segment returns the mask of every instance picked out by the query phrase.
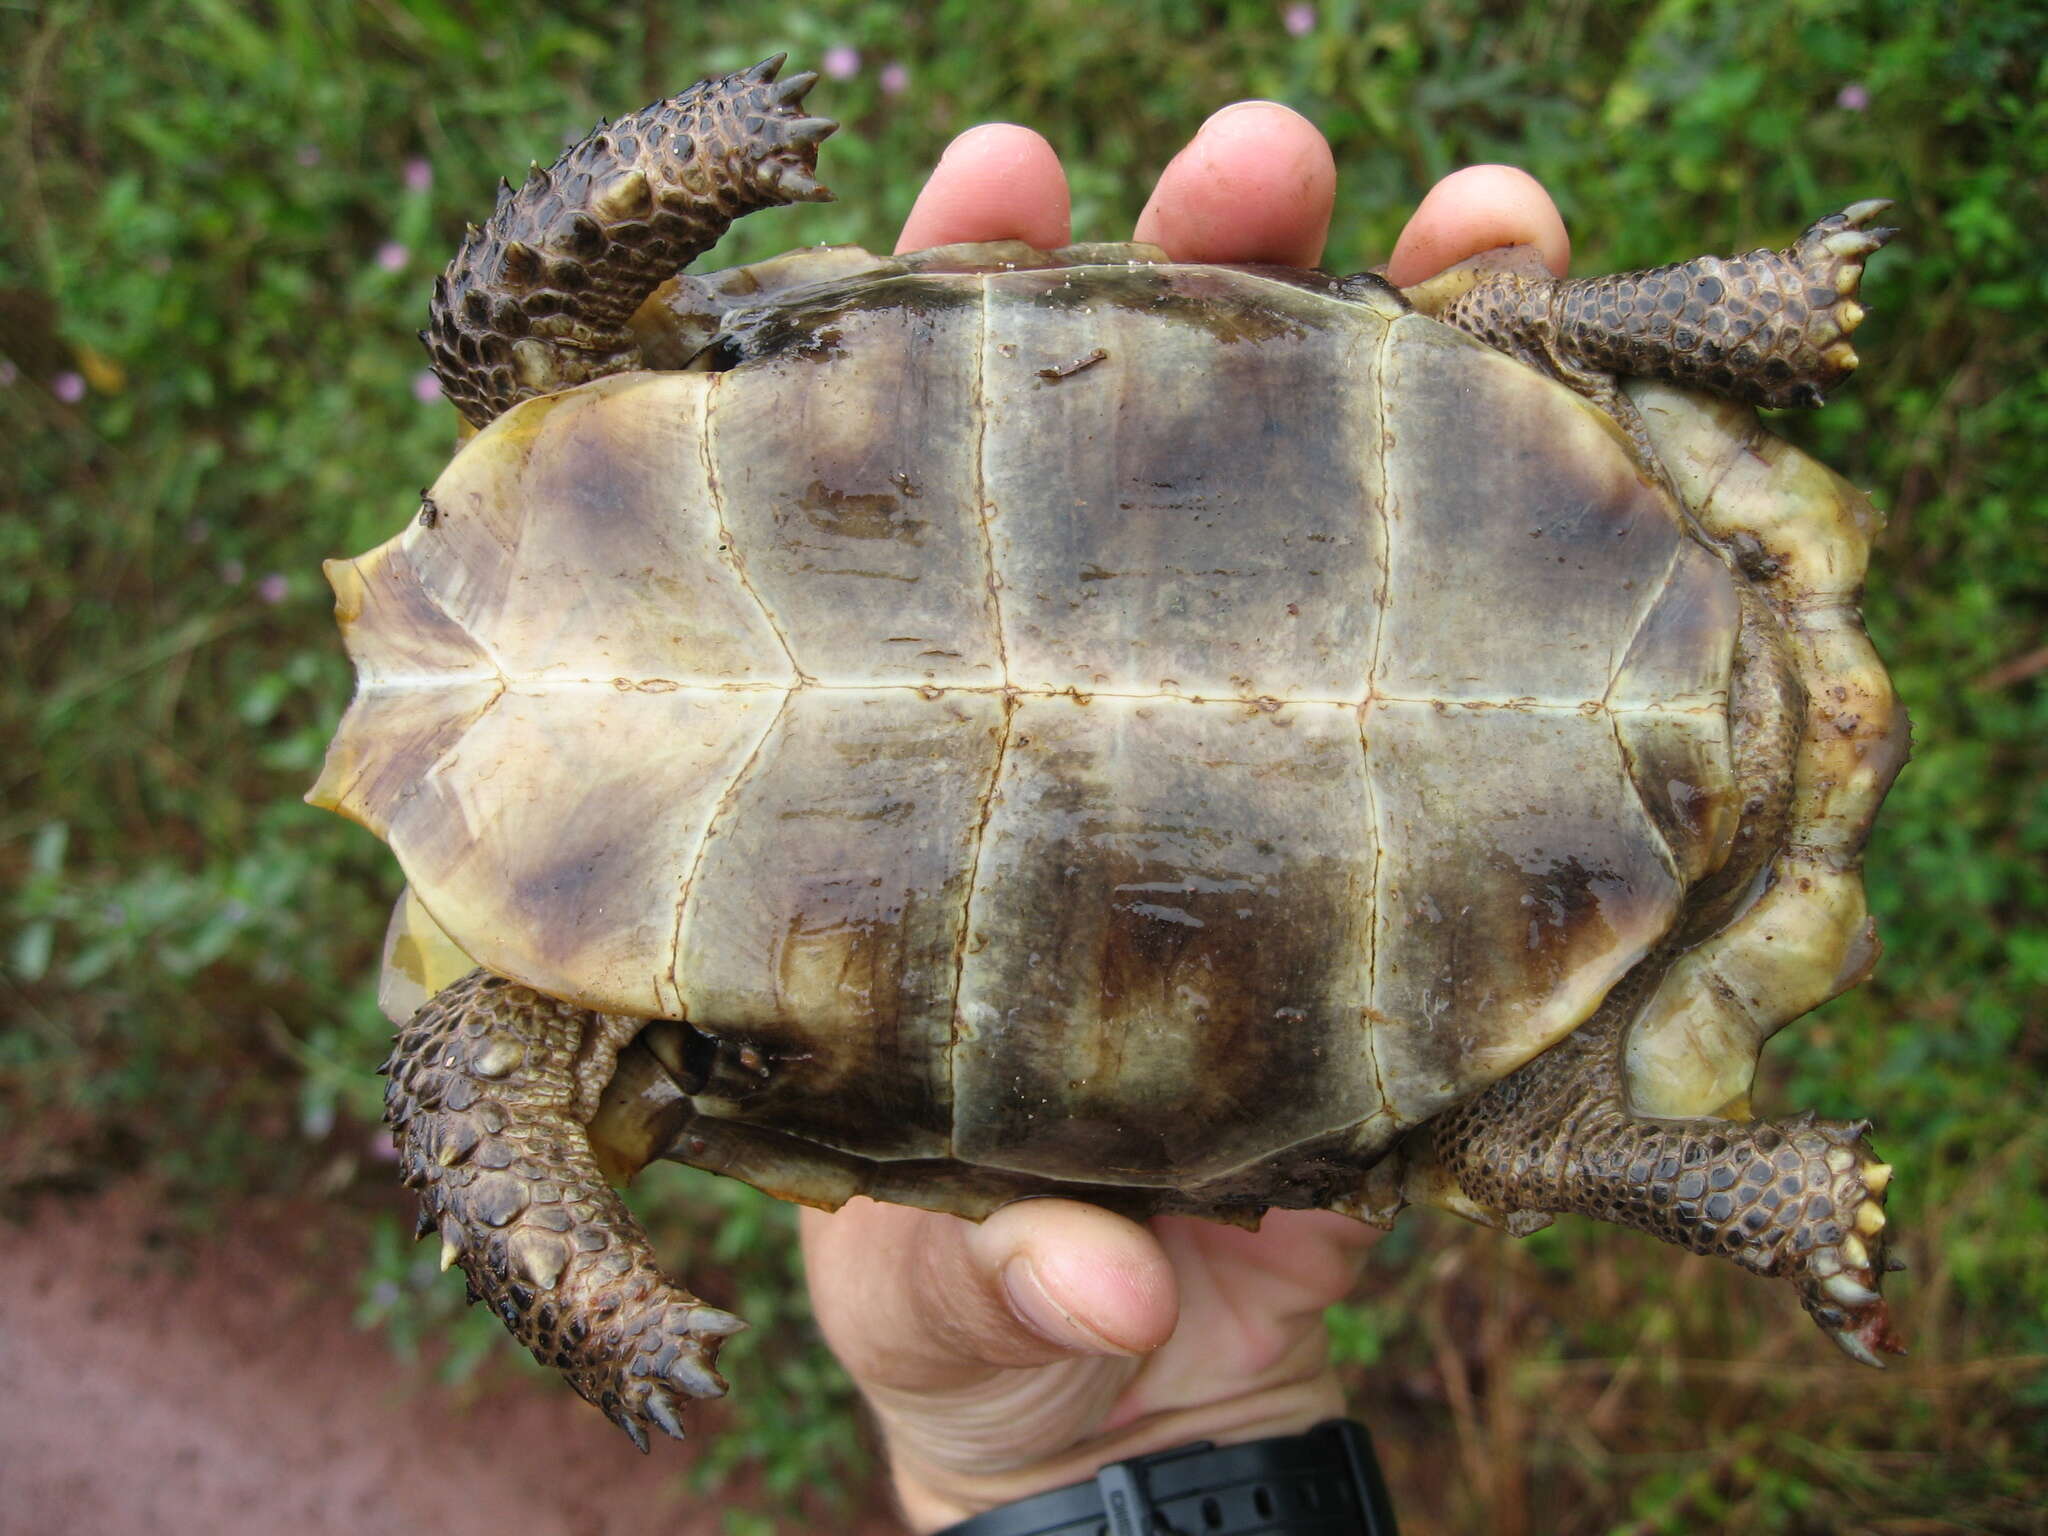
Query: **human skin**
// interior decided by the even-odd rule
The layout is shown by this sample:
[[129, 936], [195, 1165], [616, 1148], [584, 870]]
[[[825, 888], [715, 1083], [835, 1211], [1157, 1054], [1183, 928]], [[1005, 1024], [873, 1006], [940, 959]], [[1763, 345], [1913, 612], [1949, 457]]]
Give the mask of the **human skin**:
[[[1344, 1411], [1322, 1315], [1352, 1289], [1374, 1231], [1330, 1212], [1272, 1211], [1256, 1233], [1191, 1218], [1161, 1217], [1143, 1225], [1078, 1202], [1046, 1199], [1014, 1203], [981, 1223], [857, 1198], [835, 1214], [803, 1211], [802, 1230], [813, 1304], [826, 1337], [874, 1410], [906, 1523], [920, 1535], [1029, 1494], [1091, 1477], [1100, 1464], [1204, 1439], [1231, 1442], [1297, 1432]], [[1271, 102], [1243, 102], [1215, 113], [1164, 171], [1134, 231], [1178, 261], [1315, 264], [1322, 254], [1335, 194], [1335, 167], [1326, 141], [1302, 116]], [[972, 128], [949, 146], [907, 219], [897, 250], [1012, 237], [1046, 249], [1071, 242], [1068, 189], [1056, 153], [1038, 133], [1013, 124]], [[1397, 241], [1386, 275], [1408, 287], [1472, 254], [1501, 245], [1532, 244], [1562, 277], [1570, 251], [1561, 217], [1540, 184], [1512, 166], [1477, 166], [1446, 177], [1424, 199]]]

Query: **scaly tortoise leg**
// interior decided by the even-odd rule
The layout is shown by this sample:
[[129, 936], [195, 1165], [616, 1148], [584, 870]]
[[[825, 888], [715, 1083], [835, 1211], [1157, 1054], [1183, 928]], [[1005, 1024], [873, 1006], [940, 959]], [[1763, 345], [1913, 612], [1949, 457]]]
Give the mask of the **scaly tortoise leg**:
[[1427, 1126], [1421, 1173], [1411, 1176], [1410, 1194], [1522, 1234], [1541, 1226], [1552, 1213], [1576, 1212], [1641, 1230], [1700, 1254], [1725, 1256], [1759, 1275], [1791, 1279], [1809, 1313], [1852, 1357], [1877, 1366], [1877, 1351], [1902, 1352], [1878, 1288], [1886, 1263], [1882, 1198], [1892, 1171], [1870, 1150], [1865, 1126], [1796, 1115], [1781, 1120], [1665, 1119], [1634, 1113], [1624, 1092], [1624, 1041], [1641, 1001], [1641, 988], [1620, 989], [1585, 1026], [1475, 1099]]
[[444, 390], [470, 424], [480, 428], [519, 401], [640, 366], [629, 318], [654, 289], [711, 247], [735, 219], [751, 211], [795, 201], [828, 201], [831, 194], [813, 179], [818, 144], [837, 124], [801, 113], [798, 105], [817, 77], [807, 72], [778, 83], [781, 54], [745, 71], [702, 83], [598, 129], [516, 190], [502, 182], [497, 207], [482, 229], [473, 228], [436, 286], [428, 329], [420, 333]]
[[1655, 478], [1665, 478], [1638, 413], [1617, 382], [1624, 378], [1663, 380], [1756, 405], [1817, 407], [1857, 364], [1848, 338], [1866, 314], [1857, 297], [1864, 261], [1897, 231], [1864, 227], [1891, 203], [1872, 198], [1817, 221], [1788, 250], [1702, 258], [1634, 273], [1566, 281], [1552, 277], [1538, 263], [1490, 252], [1406, 293], [1418, 309], [1563, 382], [1607, 411], [1628, 434], [1641, 466]]
[[436, 994], [406, 1025], [387, 1064], [386, 1118], [394, 1132], [405, 1182], [421, 1194], [420, 1235], [439, 1230], [445, 1264], [460, 1263], [474, 1298], [487, 1302], [516, 1339], [610, 1417], [645, 1452], [650, 1425], [680, 1440], [679, 1396], [716, 1398], [727, 1389], [713, 1364], [719, 1344], [745, 1324], [664, 1278], [642, 1230], [601, 1172], [586, 1129], [618, 1054], [646, 1021], [577, 1009], [479, 969]]

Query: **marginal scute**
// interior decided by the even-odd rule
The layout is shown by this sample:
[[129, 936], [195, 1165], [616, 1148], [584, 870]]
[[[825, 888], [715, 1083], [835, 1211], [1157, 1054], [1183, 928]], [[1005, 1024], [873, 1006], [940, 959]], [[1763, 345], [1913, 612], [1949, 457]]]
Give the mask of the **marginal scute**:
[[395, 1025], [403, 1026], [428, 999], [475, 968], [475, 960], [455, 946], [408, 887], [399, 896], [388, 924], [380, 973], [378, 999], [380, 1011]]
[[1864, 978], [1879, 948], [1864, 900], [1859, 858], [1878, 804], [1904, 761], [1908, 743], [1907, 720], [1855, 611], [1869, 548], [1883, 520], [1861, 492], [1759, 426], [1751, 409], [1660, 384], [1630, 386], [1652, 441], [1705, 530], [1749, 558], [1758, 585], [1791, 619], [1783, 644], [1804, 695], [1790, 805], [1795, 841], [1774, 857], [1765, 893], [1727, 927], [1678, 959], [1627, 1038], [1627, 1073], [1631, 1098], [1642, 1114], [1713, 1115], [1745, 1106], [1760, 1047], [1779, 1027]]

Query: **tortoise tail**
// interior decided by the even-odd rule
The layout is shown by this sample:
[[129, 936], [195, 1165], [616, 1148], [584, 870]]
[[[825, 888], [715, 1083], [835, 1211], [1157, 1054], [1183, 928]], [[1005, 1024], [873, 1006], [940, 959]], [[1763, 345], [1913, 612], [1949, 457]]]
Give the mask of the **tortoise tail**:
[[679, 1397], [717, 1397], [727, 1390], [713, 1363], [722, 1340], [745, 1325], [662, 1276], [646, 1237], [598, 1167], [586, 1129], [594, 1064], [608, 1070], [624, 1029], [640, 1025], [569, 1006], [479, 969], [437, 994], [407, 1023], [387, 1064], [386, 1119], [393, 1129], [405, 1182], [422, 1196], [419, 1235], [439, 1231], [444, 1266], [461, 1264], [473, 1298], [487, 1303], [517, 1340], [603, 1411], [645, 1452], [650, 1425], [680, 1439]]
[[472, 225], [463, 246], [436, 284], [427, 330], [420, 332], [444, 391], [468, 421], [479, 428], [524, 399], [639, 366], [627, 321], [656, 287], [711, 248], [736, 218], [763, 207], [831, 198], [814, 177], [818, 145], [837, 125], [802, 113], [800, 103], [817, 78], [808, 72], [777, 82], [781, 54], [743, 72], [700, 82], [678, 95], [599, 127], [544, 171], [536, 163], [519, 189], [502, 182], [496, 209], [481, 230]]

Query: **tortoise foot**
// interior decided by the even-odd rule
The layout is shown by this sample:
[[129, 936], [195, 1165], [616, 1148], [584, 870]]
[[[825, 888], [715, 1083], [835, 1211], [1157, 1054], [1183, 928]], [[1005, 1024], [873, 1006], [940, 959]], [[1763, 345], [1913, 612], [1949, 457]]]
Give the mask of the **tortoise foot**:
[[738, 1318], [706, 1304], [661, 1274], [645, 1235], [600, 1171], [587, 1133], [578, 1070], [619, 1034], [609, 1017], [574, 1008], [478, 970], [434, 996], [407, 1025], [387, 1063], [386, 1117], [398, 1145], [404, 1182], [421, 1194], [420, 1234], [439, 1232], [444, 1267], [461, 1265], [473, 1300], [484, 1301], [537, 1360], [555, 1368], [645, 1451], [651, 1428], [681, 1439], [681, 1400], [721, 1396], [727, 1390], [713, 1363], [722, 1340], [745, 1326]]
[[1884, 1197], [1893, 1170], [1876, 1157], [1867, 1140], [1865, 1124], [1815, 1121], [1787, 1128], [1786, 1147], [1772, 1156], [1773, 1173], [1797, 1157], [1797, 1166], [1772, 1186], [1782, 1192], [1792, 1185], [1803, 1191], [1806, 1221], [1793, 1235], [1807, 1240], [1790, 1244], [1780, 1258], [1780, 1268], [1761, 1270], [1793, 1277], [1806, 1309], [1822, 1329], [1851, 1359], [1882, 1369], [1881, 1354], [1906, 1354], [1880, 1290], [1884, 1273], [1905, 1268], [1904, 1261], [1886, 1253]]
[[1619, 1090], [1607, 1019], [1602, 1018], [1431, 1125], [1426, 1157], [1406, 1182], [1409, 1196], [1512, 1229], [1532, 1215], [1574, 1212], [1640, 1230], [1699, 1254], [1727, 1258], [1758, 1275], [1791, 1280], [1814, 1321], [1851, 1357], [1875, 1367], [1884, 1353], [1904, 1353], [1880, 1290], [1885, 1272], [1904, 1266], [1886, 1258], [1884, 1202], [1892, 1171], [1870, 1148], [1867, 1124], [1822, 1120], [1803, 1112], [1778, 1121], [1651, 1117], [1630, 1112]]
[[[1790, 272], [1777, 277], [1775, 298], [1786, 337], [1758, 370], [1771, 382], [1774, 397], [1758, 403], [1819, 407], [1827, 392], [1848, 377], [1859, 361], [1848, 339], [1868, 313], [1858, 300], [1865, 259], [1898, 232], [1892, 228], [1867, 228], [1871, 220], [1893, 205], [1886, 199], [1869, 199], [1815, 222], [1783, 256], [1763, 251], [1742, 259], [1764, 270], [1783, 260]], [[1794, 324], [1802, 299], [1806, 317], [1803, 327]], [[1783, 361], [1782, 373], [1772, 364]]]
[[1828, 1122], [1803, 1113], [1781, 1121], [1659, 1120], [1615, 1114], [1605, 1126], [1580, 1126], [1581, 1145], [1564, 1181], [1567, 1207], [1642, 1229], [1701, 1254], [1727, 1257], [1758, 1275], [1792, 1280], [1808, 1313], [1844, 1352], [1866, 1365], [1881, 1366], [1880, 1353], [1904, 1354], [1880, 1290], [1886, 1269], [1884, 1193], [1892, 1172], [1869, 1148], [1866, 1123]]

